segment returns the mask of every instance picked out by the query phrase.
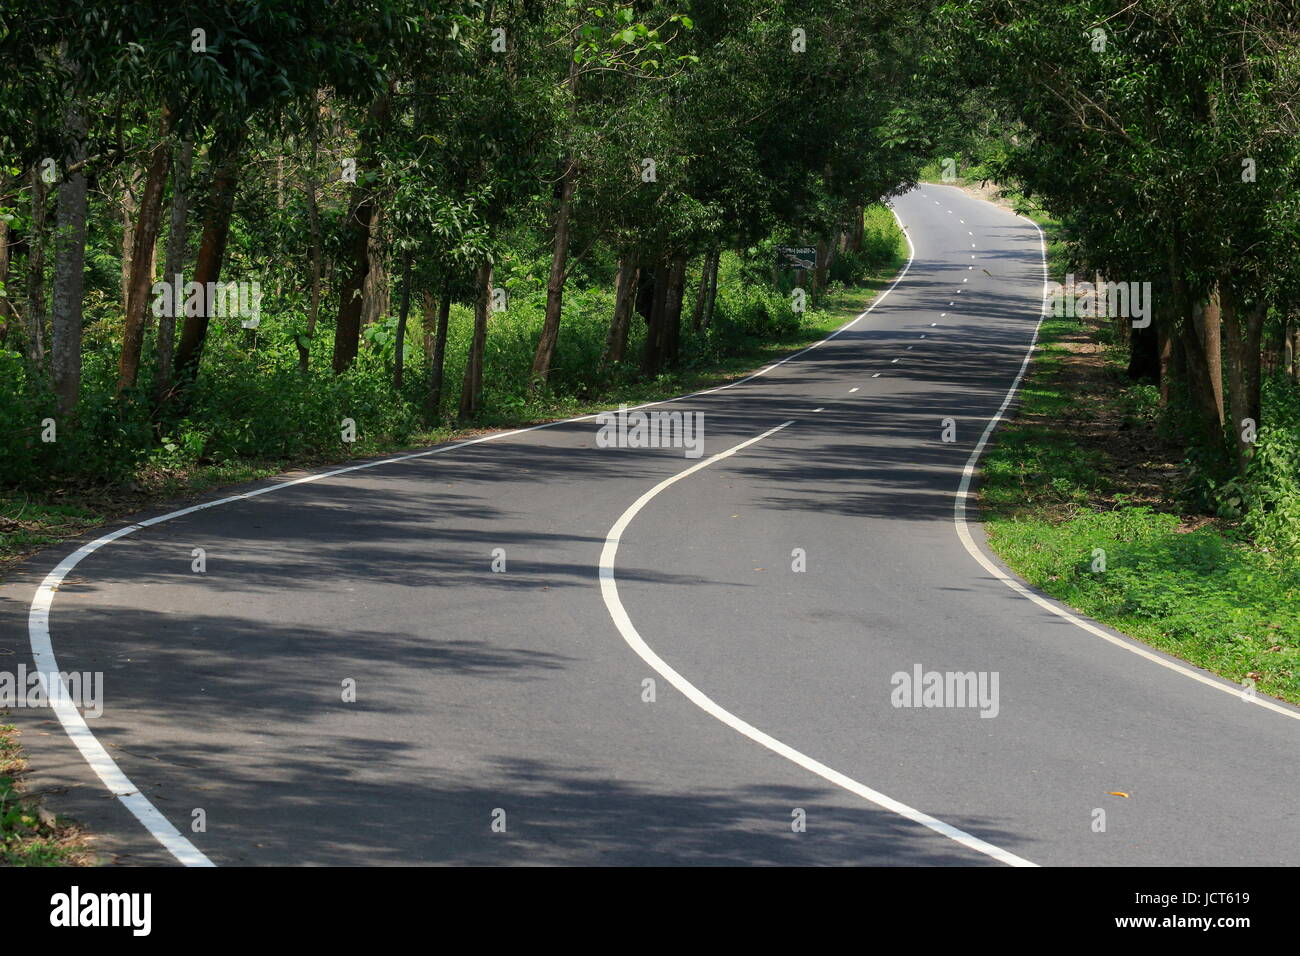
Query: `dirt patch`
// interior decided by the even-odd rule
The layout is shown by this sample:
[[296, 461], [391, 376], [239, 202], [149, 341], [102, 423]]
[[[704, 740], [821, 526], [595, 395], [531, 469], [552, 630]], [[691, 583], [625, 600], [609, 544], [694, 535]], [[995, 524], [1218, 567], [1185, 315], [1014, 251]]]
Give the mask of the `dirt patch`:
[[1180, 515], [1182, 532], [1217, 523], [1218, 519], [1188, 512], [1177, 491], [1184, 476], [1182, 445], [1159, 430], [1154, 407], [1137, 399], [1125, 369], [1104, 343], [1104, 320], [1084, 319], [1056, 343], [1062, 351], [1052, 383], [1074, 399], [1056, 416], [1025, 416], [1023, 420], [1034, 421], [1065, 431], [1099, 462], [1100, 482], [1088, 506], [1107, 511], [1117, 507], [1148, 505], [1154, 510]]
[[[89, 835], [73, 821], [57, 816], [43, 806], [42, 794], [29, 792], [22, 782], [27, 764], [18, 742], [18, 731], [12, 726], [0, 723], [0, 866], [56, 865], [65, 866], [94, 866], [98, 861]], [[1, 722], [5, 712], [0, 712]]]

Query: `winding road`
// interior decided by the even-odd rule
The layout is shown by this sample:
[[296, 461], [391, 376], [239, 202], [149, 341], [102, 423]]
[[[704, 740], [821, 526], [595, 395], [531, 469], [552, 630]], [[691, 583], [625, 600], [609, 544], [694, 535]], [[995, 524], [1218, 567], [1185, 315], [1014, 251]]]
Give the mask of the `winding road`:
[[[1021, 376], [1038, 324], [1045, 280], [1041, 236], [1033, 223], [948, 186], [924, 185], [894, 201], [914, 249], [907, 270], [868, 312], [824, 342], [741, 382], [646, 409], [703, 413], [705, 450], [599, 448], [591, 417], [252, 486], [210, 503], [88, 539], [68, 561], [33, 564], [0, 588], [5, 661], [105, 673], [105, 714], [85, 721], [73, 710], [16, 713], [39, 787], [63, 793], [56, 809], [81, 817], [122, 862], [235, 865], [390, 864], [1297, 865], [1300, 861], [1300, 710], [1272, 700], [1244, 701], [1234, 686], [1068, 613], [1011, 577], [961, 516], [978, 451]], [[996, 707], [898, 707], [892, 675], [928, 671], [998, 675]], [[206, 572], [191, 571], [193, 548], [206, 551]]]

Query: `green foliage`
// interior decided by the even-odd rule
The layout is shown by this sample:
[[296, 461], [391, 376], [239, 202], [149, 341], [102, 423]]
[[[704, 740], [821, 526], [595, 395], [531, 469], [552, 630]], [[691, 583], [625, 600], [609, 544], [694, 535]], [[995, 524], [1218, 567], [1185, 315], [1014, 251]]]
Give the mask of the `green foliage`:
[[[146, 458], [152, 438], [146, 410], [133, 400], [115, 401], [111, 393], [111, 369], [107, 362], [87, 361], [85, 373], [87, 388], [74, 420], [62, 422], [56, 415], [54, 398], [41, 378], [30, 375], [30, 368], [18, 353], [0, 351], [0, 387], [9, 398], [0, 406], [0, 484], [16, 487], [39, 487], [53, 478], [78, 483], [126, 481]], [[52, 434], [48, 430], [50, 421], [54, 421]]]
[[[255, 335], [230, 318], [211, 322], [201, 372], [180, 410], [154, 414], [147, 378], [121, 399], [114, 398], [118, 341], [112, 336], [87, 336], [81, 399], [75, 418], [57, 423], [57, 442], [40, 442], [42, 420], [55, 416], [53, 397], [15, 351], [0, 352], [0, 391], [14, 399], [0, 404], [0, 485], [38, 491], [54, 480], [80, 485], [125, 483], [147, 471], [170, 472], [248, 462], [310, 461], [362, 455], [408, 443], [420, 433], [418, 411], [429, 375], [421, 316], [413, 308], [406, 337], [405, 385], [399, 394], [392, 385], [397, 317], [391, 312], [365, 330], [357, 360], [342, 376], [329, 369], [330, 329], [307, 340], [301, 295], [270, 296], [264, 300], [261, 321]], [[506, 424], [550, 414], [557, 408], [635, 387], [641, 381], [638, 358], [646, 327], [639, 314], [632, 317], [625, 363], [602, 364], [614, 293], [596, 259], [564, 298], [564, 347], [557, 354], [546, 389], [532, 396], [526, 385], [544, 315], [546, 258], [534, 249], [519, 249], [504, 255], [499, 282], [509, 291], [507, 310], [490, 314], [484, 369], [484, 409], [478, 424]], [[714, 367], [769, 343], [790, 342], [828, 325], [832, 315], [820, 307], [796, 314], [789, 294], [770, 286], [769, 253], [747, 260], [730, 253], [723, 255], [714, 321], [698, 334], [690, 330], [690, 297], [682, 318], [683, 362], [654, 385], [670, 392], [679, 374]], [[472, 330], [473, 309], [455, 303], [449, 323], [442, 421], [456, 408]], [[869, 209], [862, 261], [876, 263], [875, 272], [891, 269], [904, 258], [901, 232], [885, 208]], [[299, 369], [296, 342], [308, 344], [311, 360], [305, 376]], [[355, 421], [357, 442], [345, 445], [341, 436], [344, 417]], [[147, 348], [143, 367], [151, 369], [153, 357]]]
[[793, 310], [791, 297], [776, 291], [747, 284], [730, 288], [719, 293], [714, 321], [723, 336], [746, 336], [756, 338], [788, 338], [800, 329], [803, 316]]
[[1260, 433], [1246, 476], [1243, 526], [1256, 543], [1288, 561], [1300, 563], [1300, 387], [1281, 375], [1269, 381], [1264, 391], [1266, 422]]

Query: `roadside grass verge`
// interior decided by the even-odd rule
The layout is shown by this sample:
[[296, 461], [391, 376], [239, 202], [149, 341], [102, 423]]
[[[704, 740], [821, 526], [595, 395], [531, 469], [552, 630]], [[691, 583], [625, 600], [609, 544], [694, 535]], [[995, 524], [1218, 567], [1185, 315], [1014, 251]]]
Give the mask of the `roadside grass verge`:
[[12, 725], [0, 724], [0, 866], [48, 866], [91, 865], [94, 857], [87, 848], [84, 835], [79, 828], [67, 821], [56, 817], [40, 806], [39, 799], [22, 791], [19, 781], [25, 765], [16, 729]]
[[1130, 383], [1125, 374], [1121, 350], [1104, 345], [1105, 329], [1081, 326], [1075, 319], [1047, 317], [1032, 367], [1022, 386], [1016, 416], [1001, 427], [982, 461], [979, 494], [982, 518], [992, 547], [1012, 569], [1033, 585], [1092, 618], [1234, 682], [1252, 681], [1259, 691], [1300, 704], [1300, 563], [1294, 556], [1254, 545], [1236, 522], [1189, 513], [1175, 492], [1183, 471], [1175, 443], [1163, 440], [1160, 410], [1151, 386]]

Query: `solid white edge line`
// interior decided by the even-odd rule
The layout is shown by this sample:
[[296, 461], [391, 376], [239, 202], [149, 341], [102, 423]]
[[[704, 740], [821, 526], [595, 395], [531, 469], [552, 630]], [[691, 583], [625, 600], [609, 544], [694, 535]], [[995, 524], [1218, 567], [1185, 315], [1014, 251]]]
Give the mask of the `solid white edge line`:
[[[29, 612], [29, 642], [35, 662], [43, 673], [60, 673], [48, 624], [55, 591], [78, 563], [104, 545], [141, 529], [213, 507], [344, 474], [403, 461], [433, 456], [476, 444], [561, 425], [596, 419], [598, 412], [487, 435], [423, 451], [381, 458], [277, 483], [265, 487], [190, 506], [117, 529], [78, 548], [46, 575], [34, 594]], [[177, 860], [186, 866], [213, 866], [213, 862], [171, 824], [134, 785], [99, 742], [65, 694], [56, 695], [67, 705], [52, 707], [63, 728], [100, 780]], [[856, 325], [893, 291], [910, 270], [916, 254], [905, 227], [893, 206], [887, 203], [909, 246], [909, 260], [887, 289], [876, 296], [866, 310], [819, 341], [732, 383], [673, 398], [631, 406], [630, 411], [684, 400], [733, 388], [752, 380], [816, 348]]]
[[1027, 217], [1016, 213], [1039, 232], [1044, 287], [1039, 319], [1034, 329], [1030, 344], [1016, 377], [997, 411], [990, 420], [964, 467], [954, 503], [954, 520], [958, 536], [966, 550], [987, 572], [1017, 593], [1057, 616], [1114, 645], [1217, 690], [1237, 696], [1241, 699], [1294, 719], [1300, 719], [1300, 712], [1260, 695], [1243, 696], [1239, 687], [1162, 656], [1147, 648], [1118, 637], [1043, 598], [1003, 571], [980, 549], [971, 536], [966, 518], [967, 502], [976, 468], [984, 449], [1015, 395], [1033, 357], [1041, 325], [1047, 314], [1049, 280], [1045, 236], [1040, 226]]
[[139, 524], [123, 528], [79, 549], [60, 563], [46, 578], [34, 597], [29, 615], [29, 630], [33, 657], [52, 709], [70, 738], [91, 768], [105, 785], [167, 850], [184, 866], [214, 866], [212, 862], [154, 807], [122, 771], [91, 731], [69, 694], [50, 689], [47, 675], [54, 675], [58, 681], [59, 667], [52, 648], [48, 626], [49, 611], [58, 582], [84, 557], [100, 545], [142, 528]]
[[640, 510], [661, 492], [675, 483], [793, 424], [791, 420], [708, 458], [660, 482], [639, 497], [618, 519], [608, 533], [600, 558], [599, 575], [602, 596], [612, 619], [624, 640], [642, 660], [703, 711], [739, 733], [782, 757], [837, 786], [879, 807], [923, 826], [968, 848], [1011, 866], [1037, 866], [1030, 861], [1011, 853], [871, 788], [779, 741], [720, 706], [656, 654], [638, 633], [620, 599], [614, 569], [618, 548], [623, 533]]

